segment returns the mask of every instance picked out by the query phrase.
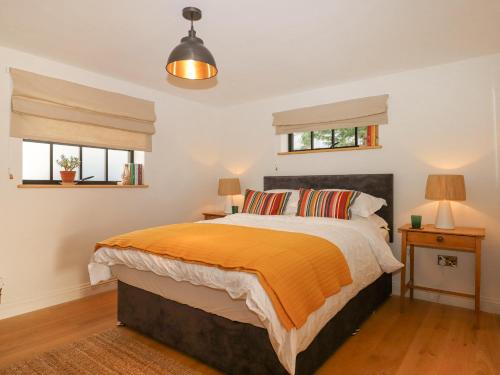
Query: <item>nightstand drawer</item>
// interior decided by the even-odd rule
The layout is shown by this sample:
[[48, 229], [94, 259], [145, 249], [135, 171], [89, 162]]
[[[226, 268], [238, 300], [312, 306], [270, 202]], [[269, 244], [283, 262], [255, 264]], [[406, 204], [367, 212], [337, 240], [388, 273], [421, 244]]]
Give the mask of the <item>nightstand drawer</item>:
[[215, 215], [205, 214], [205, 220], [209, 220], [216, 219], [224, 217], [224, 216], [219, 215]]
[[432, 233], [417, 232], [409, 231], [407, 234], [407, 240], [410, 244], [417, 245], [442, 248], [475, 250], [476, 242], [474, 237], [458, 235], [453, 235], [437, 233], [436, 234]]
[[204, 220], [211, 220], [215, 219], [222, 218], [229, 215], [221, 211], [213, 211], [211, 212], [205, 212], [201, 213], [204, 215]]

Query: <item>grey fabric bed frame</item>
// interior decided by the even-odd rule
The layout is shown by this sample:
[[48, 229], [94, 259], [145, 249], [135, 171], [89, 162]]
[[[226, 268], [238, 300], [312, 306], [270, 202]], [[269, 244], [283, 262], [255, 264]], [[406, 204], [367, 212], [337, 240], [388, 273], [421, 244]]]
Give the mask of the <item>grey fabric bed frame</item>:
[[[118, 320], [127, 326], [200, 360], [205, 363], [228, 374], [243, 375], [284, 375], [288, 373], [280, 363], [272, 347], [266, 330], [249, 324], [233, 321], [162, 297], [119, 281], [118, 286]], [[390, 295], [392, 291], [391, 274], [383, 274], [345, 305], [324, 327], [305, 351], [297, 356], [296, 375], [309, 375], [314, 373], [334, 352]], [[377, 212], [389, 223], [392, 235], [393, 223], [393, 174], [369, 174], [365, 175], [298, 176], [274, 176], [264, 177], [264, 189], [297, 189], [301, 187], [354, 189], [386, 199], [388, 206]]]

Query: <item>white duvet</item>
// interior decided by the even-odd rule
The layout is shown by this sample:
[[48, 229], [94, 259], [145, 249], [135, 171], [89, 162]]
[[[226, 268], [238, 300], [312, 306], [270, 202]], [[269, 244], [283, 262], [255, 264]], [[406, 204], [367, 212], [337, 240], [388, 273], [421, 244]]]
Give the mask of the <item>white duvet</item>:
[[342, 288], [340, 292], [328, 298], [324, 305], [310, 315], [302, 327], [288, 331], [282, 326], [270, 300], [254, 274], [237, 271], [228, 271], [213, 267], [188, 263], [149, 254], [132, 249], [126, 250], [117, 250], [109, 248], [100, 248], [93, 256], [88, 268], [92, 285], [111, 278], [110, 266], [120, 264], [143, 271], [150, 271], [163, 276], [168, 276], [178, 281], [184, 281], [226, 291], [234, 299], [244, 299], [248, 308], [256, 313], [269, 334], [270, 340], [279, 360], [291, 375], [295, 373], [296, 356], [307, 347], [328, 321], [351, 299], [361, 290], [379, 277], [384, 271], [389, 273], [401, 268], [402, 264], [396, 260], [379, 229], [367, 220], [340, 220], [328, 218], [285, 216], [265, 216], [246, 214], [234, 214], [221, 219], [207, 221], [211, 223], [231, 224], [305, 233], [324, 238], [338, 246], [346, 258], [354, 283]]

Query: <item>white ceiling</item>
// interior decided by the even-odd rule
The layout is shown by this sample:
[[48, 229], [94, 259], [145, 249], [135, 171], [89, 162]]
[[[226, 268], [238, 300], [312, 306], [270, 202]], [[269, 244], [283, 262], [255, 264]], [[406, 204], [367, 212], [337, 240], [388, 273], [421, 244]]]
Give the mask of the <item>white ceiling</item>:
[[[394, 72], [443, 63], [500, 51], [500, 0], [494, 0], [255, 0], [249, 1], [223, 0], [0, 0], [0, 44], [140, 84], [211, 105], [226, 105]], [[195, 24], [196, 30], [215, 57], [219, 68], [219, 75], [216, 80], [197, 82], [168, 78], [164, 66], [170, 51], [188, 31], [188, 22], [181, 17], [182, 8], [189, 5], [199, 6], [203, 12], [203, 19]]]

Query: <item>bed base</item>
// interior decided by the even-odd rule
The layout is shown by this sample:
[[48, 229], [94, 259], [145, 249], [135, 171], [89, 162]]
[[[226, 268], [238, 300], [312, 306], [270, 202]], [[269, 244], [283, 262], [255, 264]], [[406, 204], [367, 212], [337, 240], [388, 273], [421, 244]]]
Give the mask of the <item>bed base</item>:
[[[280, 375], [288, 374], [279, 361], [272, 347], [266, 330], [246, 323], [236, 322], [165, 298], [119, 281], [118, 286], [118, 320], [127, 326], [140, 332], [228, 374], [243, 375], [260, 375], [267, 374]], [[334, 352], [390, 295], [392, 290], [391, 274], [383, 274], [344, 306], [324, 327], [305, 351], [301, 352], [297, 358], [296, 375], [309, 375], [314, 373]]]

